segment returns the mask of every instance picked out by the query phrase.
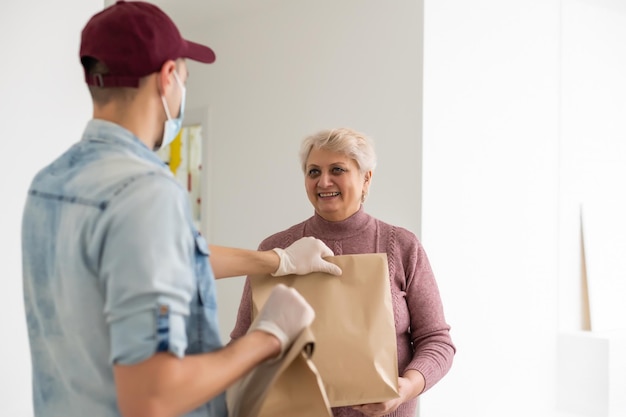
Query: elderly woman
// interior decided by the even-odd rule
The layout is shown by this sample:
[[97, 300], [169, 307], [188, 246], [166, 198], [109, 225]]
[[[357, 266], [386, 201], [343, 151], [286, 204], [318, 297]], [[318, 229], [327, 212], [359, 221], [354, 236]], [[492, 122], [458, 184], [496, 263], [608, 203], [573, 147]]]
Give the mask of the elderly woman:
[[[369, 215], [363, 210], [363, 203], [368, 193], [376, 163], [376, 157], [370, 140], [361, 133], [345, 128], [322, 131], [303, 140], [300, 154], [307, 195], [316, 212], [312, 217], [283, 231], [268, 237], [260, 244], [259, 249], [284, 248], [301, 237], [312, 236], [320, 239], [338, 255], [387, 252], [397, 341], [400, 398], [382, 403], [333, 408], [334, 416], [348, 417], [357, 416], [385, 416], [412, 417], [416, 415], [417, 397], [438, 382], [450, 369], [455, 351], [445, 318], [438, 288], [425, 251], [415, 235], [406, 229], [388, 224]], [[235, 339], [244, 335], [251, 323], [251, 293], [248, 279], [246, 281], [235, 327], [230, 336]]]

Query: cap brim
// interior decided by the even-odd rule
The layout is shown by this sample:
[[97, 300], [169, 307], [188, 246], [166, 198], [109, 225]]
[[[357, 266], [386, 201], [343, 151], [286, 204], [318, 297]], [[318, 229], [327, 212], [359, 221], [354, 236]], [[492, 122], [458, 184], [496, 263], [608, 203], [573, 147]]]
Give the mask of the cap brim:
[[192, 60], [197, 61], [204, 63], [213, 63], [216, 58], [214, 51], [210, 48], [204, 45], [190, 41], [185, 40], [186, 44], [186, 50], [185, 57]]

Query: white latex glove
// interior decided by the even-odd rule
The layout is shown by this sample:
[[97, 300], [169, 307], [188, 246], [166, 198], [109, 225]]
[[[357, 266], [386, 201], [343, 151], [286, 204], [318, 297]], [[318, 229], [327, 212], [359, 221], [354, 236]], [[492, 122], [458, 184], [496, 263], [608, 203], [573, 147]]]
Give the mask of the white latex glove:
[[273, 289], [269, 297], [256, 318], [250, 326], [249, 331], [260, 330], [271, 334], [278, 338], [281, 344], [281, 352], [279, 356], [280, 358], [301, 332], [312, 323], [315, 317], [315, 312], [305, 299], [293, 288], [285, 286], [284, 284], [278, 284]]
[[303, 237], [284, 249], [278, 248], [272, 249], [280, 256], [280, 263], [276, 272], [272, 273], [273, 276], [280, 276], [292, 274], [302, 275], [317, 271], [328, 273], [334, 275], [341, 275], [342, 271], [338, 266], [321, 258], [334, 255], [331, 249], [326, 246], [322, 241], [313, 237]]

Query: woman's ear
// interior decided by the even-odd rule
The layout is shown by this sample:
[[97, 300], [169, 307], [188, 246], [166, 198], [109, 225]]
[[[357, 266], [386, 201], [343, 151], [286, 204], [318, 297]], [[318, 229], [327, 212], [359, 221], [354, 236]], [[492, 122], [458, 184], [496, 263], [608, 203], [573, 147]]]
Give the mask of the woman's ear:
[[371, 171], [367, 171], [364, 176], [364, 181], [362, 191], [361, 199], [361, 203], [364, 203], [369, 191], [369, 187], [371, 183], [371, 180], [373, 172]]
[[373, 173], [372, 171], [367, 171], [364, 176], [363, 191], [367, 194], [368, 191], [371, 184], [371, 181]]

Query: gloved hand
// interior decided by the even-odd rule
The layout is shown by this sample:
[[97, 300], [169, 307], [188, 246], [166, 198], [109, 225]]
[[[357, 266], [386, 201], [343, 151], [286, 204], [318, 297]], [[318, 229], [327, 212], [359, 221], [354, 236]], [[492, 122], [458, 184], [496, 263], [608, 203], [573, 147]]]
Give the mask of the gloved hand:
[[315, 312], [305, 299], [293, 288], [288, 287], [283, 284], [279, 284], [275, 286], [266, 302], [249, 328], [249, 332], [256, 330], [260, 330], [271, 334], [278, 338], [281, 344], [281, 352], [279, 356], [280, 358], [291, 344], [304, 329], [312, 323], [315, 317]]
[[334, 256], [332, 250], [325, 245], [322, 241], [313, 237], [303, 237], [284, 249], [278, 248], [272, 249], [280, 256], [280, 263], [276, 272], [272, 273], [273, 276], [280, 276], [292, 274], [302, 275], [319, 271], [335, 275], [341, 275], [342, 271], [338, 266], [322, 259], [325, 256]]

